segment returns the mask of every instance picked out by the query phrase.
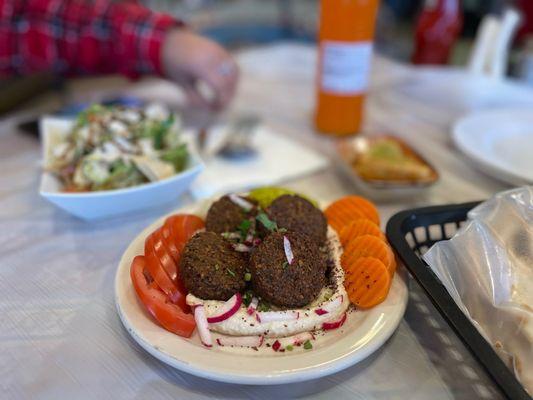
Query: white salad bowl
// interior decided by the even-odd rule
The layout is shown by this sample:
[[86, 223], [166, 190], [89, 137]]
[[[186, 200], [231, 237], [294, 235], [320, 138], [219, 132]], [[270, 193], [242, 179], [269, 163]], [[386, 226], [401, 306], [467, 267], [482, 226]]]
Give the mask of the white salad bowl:
[[[166, 179], [123, 189], [88, 192], [72, 193], [62, 191], [62, 184], [53, 174], [45, 171], [42, 172], [39, 192], [41, 196], [58, 207], [80, 218], [87, 220], [100, 219], [155, 207], [172, 202], [188, 189], [194, 180], [204, 168], [199, 156], [194, 150], [192, 146], [189, 146], [189, 164], [184, 171]], [[73, 125], [73, 120], [50, 117], [46, 117], [40, 120], [40, 131], [43, 148], [43, 164], [46, 165], [54, 146], [65, 140]]]

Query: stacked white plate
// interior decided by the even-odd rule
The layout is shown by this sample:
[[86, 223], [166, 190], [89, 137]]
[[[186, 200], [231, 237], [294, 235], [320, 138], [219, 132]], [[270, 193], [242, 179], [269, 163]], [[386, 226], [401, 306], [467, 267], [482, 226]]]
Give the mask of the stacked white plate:
[[480, 169], [496, 178], [514, 185], [533, 184], [533, 107], [523, 108], [494, 109], [472, 113], [460, 119], [454, 124], [452, 132], [454, 141], [457, 147], [475, 163]]

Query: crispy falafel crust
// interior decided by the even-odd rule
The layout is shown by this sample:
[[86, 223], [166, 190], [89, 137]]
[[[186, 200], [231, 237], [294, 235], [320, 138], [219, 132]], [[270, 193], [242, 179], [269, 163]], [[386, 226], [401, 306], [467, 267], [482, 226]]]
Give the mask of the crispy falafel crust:
[[[274, 232], [267, 236], [263, 242], [255, 249], [250, 258], [250, 267], [252, 275], [252, 285], [255, 293], [265, 300], [277, 306], [287, 308], [302, 307], [314, 300], [326, 283], [327, 260], [325, 254], [321, 252], [316, 242], [303, 233], [293, 232]], [[288, 265], [284, 249], [283, 239], [284, 235], [288, 238], [294, 255], [294, 260], [292, 264]]]
[[242, 291], [246, 283], [244, 277], [247, 264], [246, 257], [233, 249], [230, 243], [214, 232], [199, 232], [190, 239], [184, 248], [180, 261], [180, 277], [188, 291], [198, 297], [204, 299], [225, 301], [237, 292]]
[[[213, 203], [209, 209], [205, 221], [207, 231], [218, 233], [233, 232], [237, 230], [242, 221], [251, 217], [255, 216], [255, 208], [248, 212], [232, 201], [228, 195], [226, 195]], [[245, 198], [248, 202], [255, 204], [256, 203], [252, 200]]]
[[304, 233], [321, 245], [325, 243], [327, 235], [327, 221], [322, 211], [318, 209], [309, 201], [297, 195], [282, 195], [272, 202], [272, 204], [268, 207], [267, 212], [269, 216], [280, 228], [284, 228], [291, 231]]

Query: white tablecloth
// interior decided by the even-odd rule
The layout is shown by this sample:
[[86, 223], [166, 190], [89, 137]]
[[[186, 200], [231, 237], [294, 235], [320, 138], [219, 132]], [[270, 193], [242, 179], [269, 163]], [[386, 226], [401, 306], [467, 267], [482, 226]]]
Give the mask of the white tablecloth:
[[[48, 204], [37, 194], [39, 169], [39, 144], [37, 140], [16, 130], [16, 121], [24, 114], [36, 113], [53, 108], [58, 99], [47, 97], [0, 121], [0, 294], [0, 397], [7, 399], [74, 399], [97, 398], [123, 399], [286, 398], [296, 396], [343, 399], [496, 399], [501, 398], [487, 377], [413, 282], [408, 310], [396, 333], [380, 350], [361, 363], [338, 374], [314, 381], [282, 386], [243, 386], [210, 382], [172, 369], [143, 351], [129, 336], [122, 326], [115, 310], [113, 284], [116, 267], [122, 252], [139, 231], [157, 217], [191, 200], [188, 196], [167, 208], [99, 223], [83, 223]], [[432, 123], [409, 101], [391, 108], [385, 99], [400, 80], [413, 74], [408, 67], [377, 57], [373, 65], [372, 94], [368, 102], [367, 125], [368, 129], [388, 131], [408, 140], [436, 165], [441, 174], [441, 181], [428, 196], [409, 203], [389, 203], [380, 206], [384, 221], [396, 211], [421, 205], [479, 200], [507, 187], [472, 168], [471, 164], [452, 147], [446, 128]], [[236, 110], [256, 111], [275, 129], [327, 153], [332, 141], [312, 133], [314, 48], [293, 45], [279, 45], [245, 51], [238, 56], [243, 69], [243, 79], [235, 105]], [[287, 183], [294, 189], [310, 193], [327, 201], [355, 191], [349, 182], [332, 167], [327, 171]], [[85, 99], [96, 98], [95, 89], [124, 88], [126, 82], [115, 80], [88, 80], [72, 82], [72, 95]], [[162, 86], [151, 81], [130, 84], [126, 87], [143, 93]]]

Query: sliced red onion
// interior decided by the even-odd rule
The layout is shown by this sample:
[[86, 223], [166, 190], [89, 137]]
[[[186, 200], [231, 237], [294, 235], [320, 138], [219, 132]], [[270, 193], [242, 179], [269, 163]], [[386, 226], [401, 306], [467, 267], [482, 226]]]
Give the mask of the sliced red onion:
[[236, 293], [236, 294], [232, 296], [229, 300], [225, 302], [219, 310], [217, 315], [212, 316], [206, 319], [208, 323], [216, 323], [221, 322], [229, 318], [237, 312], [240, 307], [242, 303], [242, 297], [240, 293]]
[[244, 242], [246, 246], [252, 246], [253, 244], [253, 233], [250, 231], [247, 235]]
[[263, 336], [224, 336], [216, 339], [218, 345], [221, 346], [247, 347], [259, 347], [263, 344], [264, 338]]
[[250, 211], [253, 207], [254, 205], [248, 201], [239, 196], [235, 194], [230, 194], [229, 197], [232, 202], [240, 207], [246, 211]]
[[294, 345], [300, 345], [304, 343], [309, 340], [314, 340], [315, 338], [314, 334], [311, 332], [304, 332], [293, 336], [292, 340]]
[[347, 316], [345, 312], [340, 319], [336, 321], [332, 322], [327, 322], [323, 323], [322, 328], [322, 329], [327, 330], [337, 329], [338, 328], [342, 326], [346, 320]]
[[259, 238], [254, 238], [253, 241], [253, 245], [255, 246], [259, 246], [257, 245], [261, 244], [262, 240]]
[[343, 301], [343, 296], [341, 295], [334, 299], [325, 303], [323, 303], [322, 307], [319, 308], [314, 311], [318, 315], [323, 315], [331, 312], [338, 308], [338, 307], [342, 305]]
[[294, 257], [289, 239], [288, 240], [287, 236], [283, 236], [284, 249], [287, 261], [289, 265], [292, 265], [292, 263], [294, 259]]
[[284, 348], [290, 345], [300, 345], [307, 341], [308, 340], [313, 340], [315, 339], [314, 335], [310, 332], [305, 332], [294, 335], [278, 339], [281, 345]]
[[62, 174], [69, 175], [74, 173], [76, 167], [72, 164], [67, 165], [69, 166], [64, 167], [61, 171]]
[[232, 245], [235, 251], [240, 252], [250, 252], [250, 247], [245, 245], [246, 244], [240, 243], [236, 243]]
[[257, 297], [253, 297], [247, 309], [248, 316], [249, 315], [253, 315], [256, 310], [258, 305], [258, 301], [259, 301]]
[[204, 306], [200, 305], [195, 307], [194, 312], [194, 316], [198, 331], [199, 335], [203, 345], [207, 347], [212, 347], [212, 340], [211, 333], [209, 329], [208, 323], [205, 312]]
[[269, 311], [265, 312], [256, 312], [256, 318], [259, 322], [264, 323], [280, 321], [286, 321], [297, 320], [299, 317], [299, 312], [295, 311]]
[[276, 340], [272, 345], [272, 349], [275, 351], [278, 351], [280, 349], [281, 345], [282, 344], [278, 341], [280, 340]]

